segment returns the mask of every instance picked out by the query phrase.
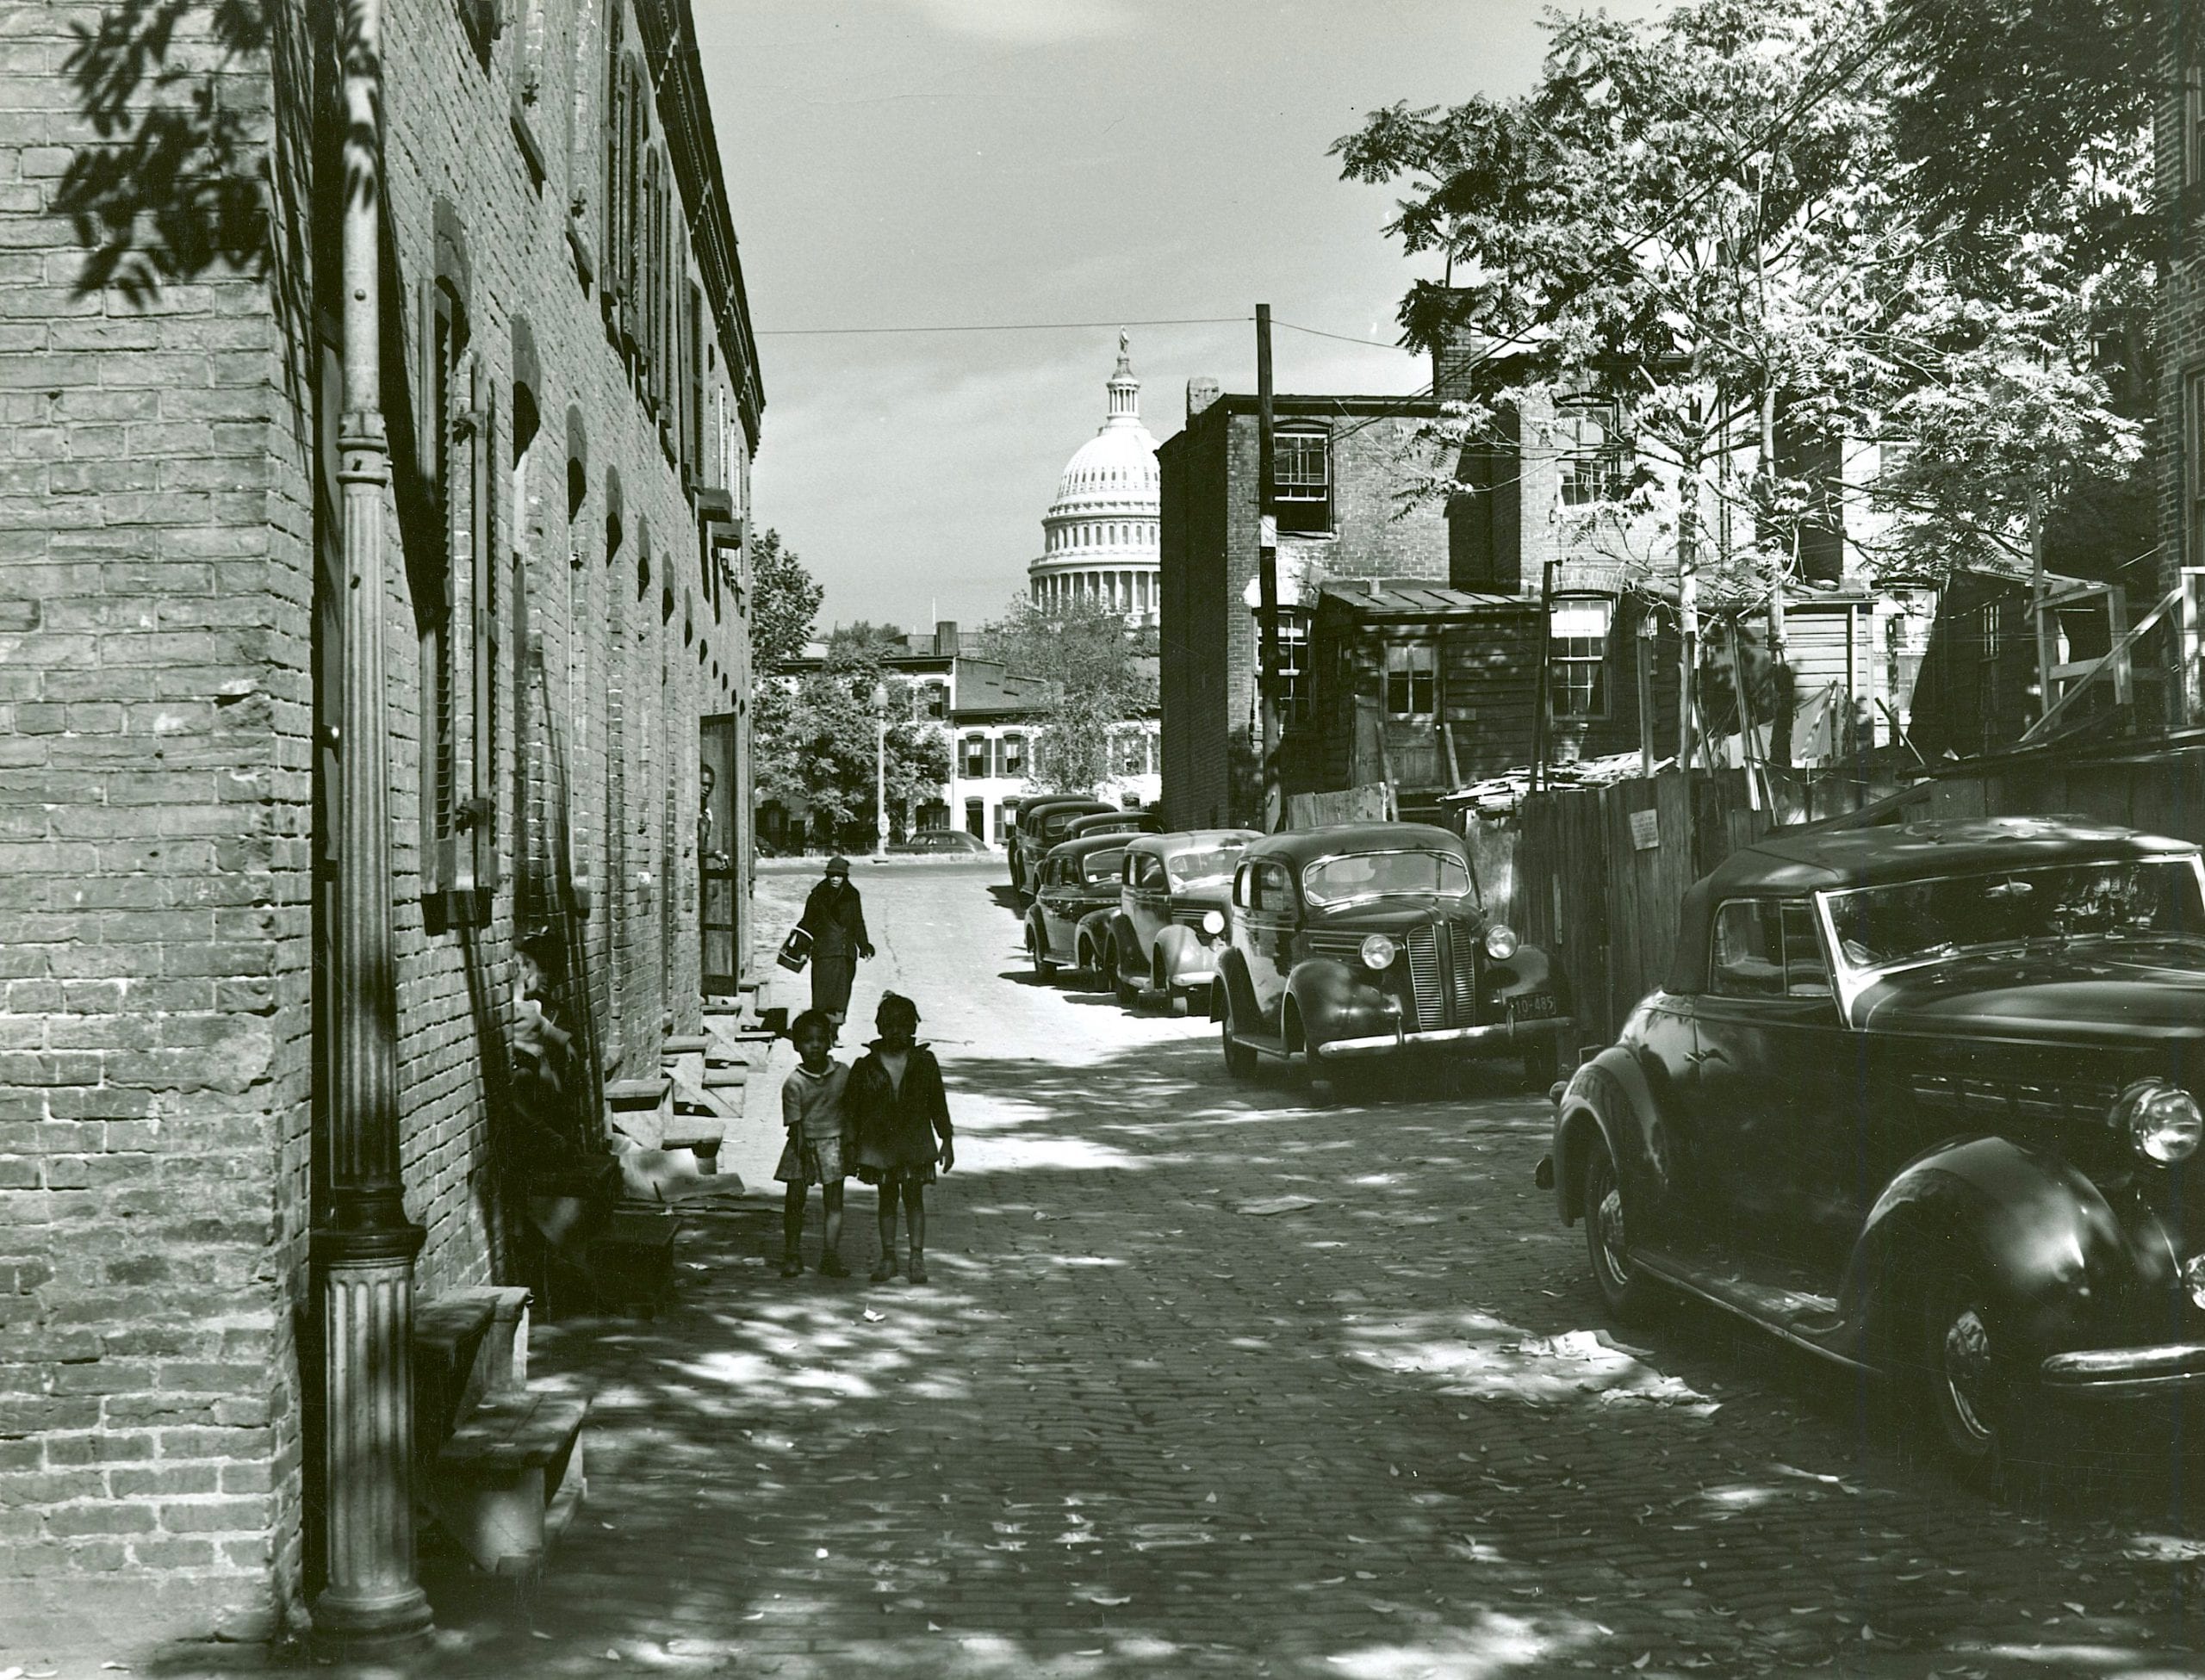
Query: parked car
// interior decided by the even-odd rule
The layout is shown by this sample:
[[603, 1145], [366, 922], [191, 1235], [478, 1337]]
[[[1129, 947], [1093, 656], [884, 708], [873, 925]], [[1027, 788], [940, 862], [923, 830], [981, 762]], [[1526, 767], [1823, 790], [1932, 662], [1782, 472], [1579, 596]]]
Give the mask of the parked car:
[[1100, 953], [1091, 937], [1083, 938], [1082, 922], [1090, 911], [1115, 900], [1126, 840], [1122, 835], [1095, 835], [1061, 843], [1049, 852], [1034, 871], [1034, 896], [1026, 915], [1026, 945], [1036, 972], [1046, 978], [1061, 965], [1100, 976]]
[[1065, 828], [1064, 838], [1070, 839], [1096, 834], [1157, 834], [1164, 831], [1163, 819], [1158, 812], [1144, 807], [1098, 812], [1074, 818]]
[[1703, 1297], [1826, 1359], [1896, 1376], [1961, 1471], [1987, 1479], [2047, 1397], [2110, 1400], [2169, 1394], [2205, 1385], [2205, 1187], [2198, 1089], [2205, 1076], [2205, 864], [2192, 845], [2069, 820], [1997, 819], [1771, 834], [1731, 857], [1686, 893], [1668, 977], [1559, 1093], [1551, 1154], [1540, 1166], [1566, 1223], [1584, 1219], [1591, 1273], [1610, 1311], [1628, 1317], [1661, 1288]]
[[1226, 926], [1233, 870], [1245, 846], [1261, 836], [1254, 830], [1226, 828], [1138, 836], [1127, 843], [1117, 903], [1095, 914], [1102, 919], [1102, 977], [1123, 1005], [1133, 1007], [1144, 989], [1162, 995], [1175, 1013], [1183, 1013], [1190, 997], [1209, 998]]
[[918, 830], [905, 840], [893, 843], [888, 848], [890, 853], [941, 856], [963, 856], [984, 855], [990, 850], [984, 841], [965, 831], [941, 828]]
[[1221, 1022], [1227, 1068], [1239, 1078], [1252, 1076], [1260, 1054], [1293, 1061], [1321, 1094], [1328, 1084], [1320, 1069], [1345, 1060], [1434, 1049], [1468, 1057], [1522, 1057], [1527, 1076], [1544, 1087], [1572, 1027], [1567, 988], [1549, 957], [1488, 914], [1464, 841], [1444, 828], [1379, 821], [1276, 834], [1247, 845], [1236, 868], [1211, 1016]]
[[1048, 851], [1065, 837], [1065, 832], [1071, 821], [1080, 816], [1114, 810], [1108, 803], [1082, 796], [1051, 795], [1028, 798], [1020, 808], [1009, 845], [1012, 887], [1023, 897], [1032, 896], [1034, 878]]

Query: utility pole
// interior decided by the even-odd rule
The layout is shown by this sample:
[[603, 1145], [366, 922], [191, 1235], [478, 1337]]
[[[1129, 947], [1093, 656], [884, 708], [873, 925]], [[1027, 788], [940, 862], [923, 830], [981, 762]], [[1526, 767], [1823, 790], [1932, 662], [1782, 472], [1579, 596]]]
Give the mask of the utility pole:
[[1259, 499], [1258, 551], [1260, 661], [1258, 685], [1262, 734], [1263, 825], [1267, 832], [1279, 828], [1283, 805], [1278, 761], [1280, 731], [1278, 684], [1279, 663], [1276, 493], [1274, 454], [1275, 423], [1270, 306], [1260, 303], [1256, 307], [1258, 403]]
[[380, 406], [382, 150], [381, 0], [353, 0], [343, 65], [345, 197], [341, 232], [343, 405], [339, 436], [344, 573], [339, 756], [338, 865], [332, 1022], [336, 1070], [328, 1145], [329, 1196], [310, 1239], [320, 1283], [326, 1405], [323, 1428], [327, 1583], [313, 1608], [316, 1640], [347, 1652], [405, 1646], [426, 1634], [432, 1610], [416, 1578], [413, 1490], [413, 1397], [410, 1365], [414, 1261], [426, 1233], [408, 1219], [402, 1198], [386, 746], [384, 514], [389, 483], [388, 442]]

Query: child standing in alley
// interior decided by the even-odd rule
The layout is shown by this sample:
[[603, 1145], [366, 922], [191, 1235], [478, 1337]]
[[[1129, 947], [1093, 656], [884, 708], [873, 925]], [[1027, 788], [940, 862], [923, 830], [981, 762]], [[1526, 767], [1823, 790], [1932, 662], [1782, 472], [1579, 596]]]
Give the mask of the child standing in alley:
[[782, 1086], [782, 1104], [787, 1141], [774, 1176], [785, 1184], [783, 1278], [801, 1274], [800, 1243], [809, 1187], [815, 1182], [822, 1187], [824, 1221], [820, 1273], [833, 1279], [848, 1276], [838, 1253], [842, 1226], [848, 1112], [845, 1100], [849, 1069], [832, 1058], [833, 1025], [823, 1013], [804, 1011], [791, 1026], [789, 1035], [801, 1059]]
[[856, 1171], [862, 1181], [879, 1187], [879, 1258], [870, 1276], [883, 1283], [896, 1275], [894, 1248], [898, 1204], [907, 1217], [910, 1281], [923, 1285], [926, 1227], [923, 1187], [953, 1166], [953, 1132], [941, 1070], [930, 1048], [915, 1041], [920, 1015], [912, 1000], [890, 991], [880, 1001], [875, 1019], [879, 1037], [850, 1073], [846, 1098], [857, 1143]]

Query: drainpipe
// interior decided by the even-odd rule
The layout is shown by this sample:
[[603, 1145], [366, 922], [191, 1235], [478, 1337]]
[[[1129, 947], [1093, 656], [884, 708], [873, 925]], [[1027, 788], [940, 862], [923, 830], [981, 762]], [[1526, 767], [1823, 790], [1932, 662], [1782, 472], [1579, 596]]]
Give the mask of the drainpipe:
[[317, 1220], [311, 1245], [320, 1277], [326, 1385], [326, 1584], [313, 1607], [316, 1642], [350, 1652], [407, 1646], [426, 1634], [432, 1612], [416, 1578], [413, 1507], [413, 1403], [410, 1365], [414, 1260], [425, 1233], [409, 1220], [402, 1200], [387, 800], [383, 533], [389, 454], [379, 396], [382, 149], [381, 0], [351, 0], [343, 65], [345, 204], [342, 229], [344, 406], [339, 431], [344, 566], [334, 1032], [336, 1076], [330, 1138], [329, 1204]]

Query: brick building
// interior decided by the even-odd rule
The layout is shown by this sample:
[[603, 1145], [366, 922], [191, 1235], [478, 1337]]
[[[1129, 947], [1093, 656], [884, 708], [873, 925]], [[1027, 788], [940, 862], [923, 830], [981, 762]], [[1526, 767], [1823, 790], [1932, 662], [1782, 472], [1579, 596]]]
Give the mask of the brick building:
[[[97, 157], [95, 78], [63, 71], [78, 15], [0, 0], [0, 1646], [45, 1628], [259, 1638], [298, 1627], [323, 1575], [316, 1291], [309, 1238], [328, 1218], [339, 768], [351, 746], [335, 726], [345, 574], [343, 44], [329, 38], [357, 9], [269, 0], [266, 40], [231, 54], [193, 10], [153, 63], [183, 72], [243, 124], [236, 152], [192, 161], [248, 179], [266, 167], [269, 220], [242, 264], [195, 257], [188, 238], [109, 268], [78, 239], [114, 220], [63, 214], [73, 164]], [[548, 929], [574, 958], [567, 1002], [601, 1050], [593, 1079], [656, 1070], [668, 1032], [699, 1026], [700, 985], [732, 985], [746, 939], [748, 672], [742, 535], [763, 393], [686, 0], [385, 0], [382, 54], [380, 367], [389, 491], [382, 499], [399, 1164], [424, 1301], [466, 1285], [510, 1281], [511, 1211], [495, 1158], [517, 933]], [[142, 230], [208, 201], [147, 198], [120, 226]], [[162, 98], [150, 77], [120, 110], [126, 139]], [[699, 851], [725, 855], [700, 921]], [[107, 202], [162, 188], [125, 170]]]
[[[1246, 824], [1260, 809], [1258, 618], [1254, 611], [1258, 549], [1258, 400], [1200, 380], [1189, 384], [1185, 427], [1160, 445], [1160, 680], [1163, 804], [1169, 824], [1195, 828]], [[1431, 452], [1416, 440], [1419, 428], [1439, 412], [1430, 400], [1283, 395], [1275, 398], [1282, 668], [1289, 716], [1306, 694], [1307, 631], [1318, 585], [1326, 579], [1450, 580], [1450, 534], [1444, 509], [1432, 505], [1402, 513], [1399, 502], [1412, 458]]]

